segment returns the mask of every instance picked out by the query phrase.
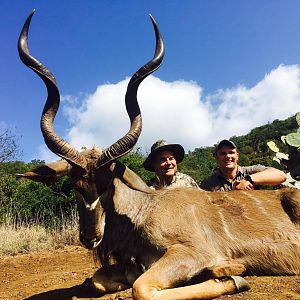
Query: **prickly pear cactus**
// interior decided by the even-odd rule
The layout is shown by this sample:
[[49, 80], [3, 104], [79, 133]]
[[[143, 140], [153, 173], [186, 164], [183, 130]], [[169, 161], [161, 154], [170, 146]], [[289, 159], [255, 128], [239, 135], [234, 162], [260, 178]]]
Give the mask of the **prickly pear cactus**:
[[281, 137], [281, 141], [288, 146], [288, 153], [279, 152], [281, 151], [274, 141], [269, 141], [267, 144], [271, 150], [276, 154], [273, 159], [275, 163], [277, 163], [283, 167], [287, 172], [288, 179], [283, 185], [291, 187], [300, 189], [300, 112], [296, 114], [296, 119], [299, 127], [296, 132], [290, 133], [287, 135]]

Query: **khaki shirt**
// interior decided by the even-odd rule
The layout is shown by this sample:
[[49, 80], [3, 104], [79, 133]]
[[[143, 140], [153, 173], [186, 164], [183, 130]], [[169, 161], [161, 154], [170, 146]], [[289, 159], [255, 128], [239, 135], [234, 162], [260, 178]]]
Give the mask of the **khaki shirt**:
[[190, 176], [186, 174], [178, 172], [176, 172], [175, 176], [175, 180], [169, 185], [164, 186], [159, 183], [156, 178], [152, 178], [150, 181], [149, 186], [155, 188], [155, 189], [166, 188], [185, 187], [199, 188], [197, 184], [194, 179]]
[[236, 177], [231, 182], [224, 178], [221, 173], [219, 169], [212, 175], [203, 181], [199, 184], [200, 188], [201, 188], [208, 191], [226, 191], [233, 190], [233, 186], [236, 181], [240, 181], [244, 179], [246, 177], [245, 176], [249, 175], [263, 171], [267, 169], [267, 167], [262, 165], [252, 165], [254, 166], [250, 166], [244, 167], [238, 166], [237, 173]]

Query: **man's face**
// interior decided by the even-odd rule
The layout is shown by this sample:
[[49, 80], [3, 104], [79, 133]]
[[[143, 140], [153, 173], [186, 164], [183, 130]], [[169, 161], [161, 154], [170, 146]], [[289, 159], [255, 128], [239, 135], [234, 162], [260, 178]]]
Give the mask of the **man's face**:
[[155, 158], [153, 164], [154, 169], [156, 174], [160, 177], [173, 177], [175, 174], [177, 170], [177, 163], [173, 153], [169, 151], [163, 151], [159, 153], [158, 153]]
[[218, 150], [216, 154], [216, 158], [219, 164], [220, 169], [223, 170], [232, 170], [236, 168], [237, 167], [238, 157], [238, 153], [236, 148], [233, 148], [229, 146], [223, 146]]

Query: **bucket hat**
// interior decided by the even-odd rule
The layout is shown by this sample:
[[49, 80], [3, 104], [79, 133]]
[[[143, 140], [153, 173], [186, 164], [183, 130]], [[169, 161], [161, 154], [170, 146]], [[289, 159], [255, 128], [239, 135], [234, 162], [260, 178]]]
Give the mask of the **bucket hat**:
[[183, 160], [184, 156], [184, 148], [179, 144], [169, 144], [164, 140], [159, 140], [153, 144], [151, 148], [151, 152], [150, 153], [146, 159], [143, 164], [143, 167], [147, 170], [154, 172], [153, 164], [153, 160], [158, 153], [164, 151], [169, 151], [173, 153], [177, 163], [179, 163]]

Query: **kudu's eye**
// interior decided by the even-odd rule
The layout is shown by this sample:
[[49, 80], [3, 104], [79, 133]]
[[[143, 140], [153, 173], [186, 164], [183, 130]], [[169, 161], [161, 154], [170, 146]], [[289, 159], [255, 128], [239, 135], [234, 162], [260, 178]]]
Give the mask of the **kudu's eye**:
[[81, 187], [75, 187], [75, 189], [80, 195], [84, 197], [85, 195], [85, 189], [84, 189]]
[[82, 180], [78, 180], [78, 181], [73, 183], [74, 188], [76, 191], [77, 192], [83, 196], [83, 198], [86, 194], [86, 190], [84, 182]]

